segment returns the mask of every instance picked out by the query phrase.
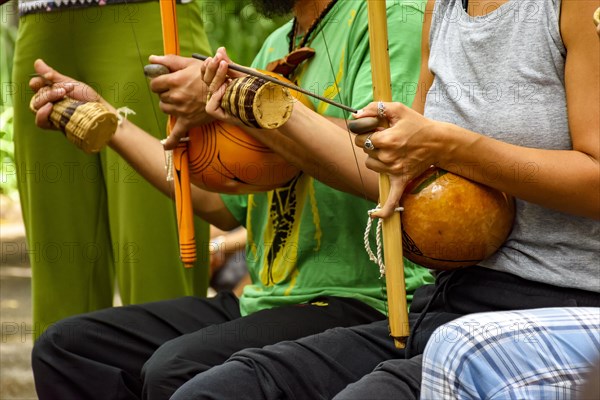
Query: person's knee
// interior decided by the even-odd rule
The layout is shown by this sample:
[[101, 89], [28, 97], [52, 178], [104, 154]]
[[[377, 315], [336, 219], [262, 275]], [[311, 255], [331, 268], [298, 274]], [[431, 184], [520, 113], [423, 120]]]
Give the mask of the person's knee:
[[171, 400], [235, 400], [243, 398], [251, 399], [262, 398], [272, 398], [269, 393], [263, 393], [263, 389], [256, 370], [249, 364], [236, 360], [229, 360], [223, 364], [212, 368], [205, 372], [198, 374], [179, 388], [171, 398]]
[[180, 369], [176, 366], [180, 361], [180, 354], [172, 353], [161, 347], [157, 349], [155, 353], [146, 361], [141, 370], [141, 376], [143, 384], [143, 394], [142, 398], [147, 399], [151, 399], [158, 398], [158, 394], [165, 395], [167, 390], [170, 394], [164, 398], [168, 398], [178, 387], [176, 375]]
[[85, 337], [86, 324], [84, 319], [80, 317], [71, 317], [52, 325], [38, 338], [34, 344], [31, 355], [31, 361], [33, 374], [36, 382], [46, 381], [51, 382], [55, 373], [61, 374], [63, 367], [70, 365], [78, 360], [79, 347], [85, 342]]
[[50, 365], [50, 364], [44, 361], [49, 359], [53, 353], [57, 352], [58, 348], [57, 342], [58, 344], [60, 342], [58, 332], [52, 327], [50, 327], [38, 338], [34, 344], [31, 355], [31, 360], [33, 373], [36, 378], [39, 376], [43, 377], [45, 374], [39, 372], [41, 370]]
[[[143, 399], [156, 399], [169, 398], [180, 386], [199, 373], [205, 371], [211, 367], [211, 365], [205, 365], [199, 360], [191, 360], [186, 346], [182, 346], [176, 340], [169, 341], [160, 346], [144, 364], [141, 371], [141, 375], [143, 383]], [[203, 353], [197, 349], [193, 349], [197, 352]]]
[[364, 399], [383, 400], [391, 398], [410, 399], [418, 399], [420, 394], [422, 356], [417, 356], [411, 359], [407, 359], [388, 360], [381, 363], [370, 373], [366, 375], [356, 382], [349, 385], [334, 397], [334, 400], [360, 400]]
[[32, 352], [32, 360], [36, 363], [51, 355], [63, 352], [70, 352], [76, 345], [76, 343], [83, 335], [81, 331], [84, 330], [85, 325], [84, 321], [77, 317], [73, 317], [61, 321], [48, 327], [44, 333], [40, 335], [34, 344]]
[[[429, 340], [424, 351], [425, 357], [430, 360], [434, 360], [437, 362], [446, 362], [451, 359], [454, 360], [457, 356], [456, 352], [468, 344], [469, 338], [459, 319], [459, 320], [445, 324], [439, 327], [434, 331]], [[453, 356], [449, 357], [452, 352]]]

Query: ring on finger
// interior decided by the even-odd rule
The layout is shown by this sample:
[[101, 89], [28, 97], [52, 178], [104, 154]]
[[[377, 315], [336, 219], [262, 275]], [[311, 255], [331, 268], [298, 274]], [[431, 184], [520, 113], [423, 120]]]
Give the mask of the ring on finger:
[[377, 109], [378, 117], [380, 118], [384, 118], [386, 117], [385, 112], [385, 106], [383, 102], [381, 101], [380, 100], [377, 104]]
[[365, 141], [363, 146], [365, 150], [374, 150], [375, 148], [371, 140], [371, 136], [374, 134], [369, 134], [366, 140]]
[[207, 95], [206, 102], [207, 103], [209, 102], [212, 95], [212, 92], [209, 91]]

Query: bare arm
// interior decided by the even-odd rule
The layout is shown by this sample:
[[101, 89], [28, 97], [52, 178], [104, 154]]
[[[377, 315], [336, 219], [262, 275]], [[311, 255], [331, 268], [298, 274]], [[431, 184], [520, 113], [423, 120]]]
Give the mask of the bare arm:
[[[366, 154], [353, 150], [353, 144], [343, 120], [323, 117], [298, 102], [294, 104], [292, 116], [283, 126], [275, 130], [253, 129], [243, 126], [245, 131], [281, 155], [304, 172], [333, 188], [361, 196], [367, 195], [373, 201], [378, 197], [377, 175], [365, 167]], [[237, 119], [227, 114], [220, 106], [226, 82], [229, 76], [235, 76], [235, 71], [229, 71], [227, 66], [230, 61], [224, 49], [220, 48], [214, 58], [207, 59], [203, 66], [204, 79], [213, 94], [206, 106], [208, 114], [232, 124], [241, 125]]]
[[[164, 152], [163, 147], [157, 139], [151, 136], [129, 121], [124, 121], [119, 127], [108, 145], [119, 153], [134, 169], [154, 186], [169, 197], [173, 190], [171, 183], [166, 181]], [[35, 64], [36, 72], [44, 77], [33, 78], [29, 84], [36, 93], [31, 105], [37, 110], [36, 117], [36, 125], [48, 129], [52, 128], [48, 120], [52, 107], [52, 102], [62, 99], [67, 94], [77, 100], [101, 102], [114, 113], [115, 109], [88, 86], [63, 75], [49, 67], [42, 60], [37, 60]], [[224, 230], [230, 230], [240, 225], [225, 206], [219, 194], [205, 191], [192, 185], [192, 199], [195, 211], [200, 217]], [[53, 86], [47, 86], [46, 81], [54, 82]]]
[[429, 36], [431, 23], [435, 2], [435, 0], [428, 0], [425, 11], [423, 29], [422, 27], [421, 48], [421, 64], [419, 81], [416, 94], [411, 108], [423, 115], [424, 112], [426, 97], [428, 91], [433, 83], [434, 77], [430, 71], [428, 65], [430, 49], [429, 48]]
[[[154, 186], [170, 198], [173, 192], [173, 184], [167, 181], [166, 177], [163, 146], [157, 139], [151, 136], [129, 121], [125, 121], [119, 128], [109, 143], [110, 147], [118, 153], [141, 175]], [[225, 206], [219, 194], [206, 191], [192, 185], [191, 195], [195, 214], [210, 223], [224, 230], [230, 230], [240, 225]]]
[[303, 170], [330, 186], [343, 191], [360, 196], [367, 196], [371, 201], [376, 201], [378, 197], [378, 175], [365, 166], [366, 154], [353, 149], [353, 138], [350, 137], [343, 120], [337, 120], [324, 117], [303, 106], [295, 106], [289, 121], [279, 129], [280, 134], [292, 139], [296, 144], [290, 153], [303, 155]]
[[[393, 206], [399, 199], [406, 183], [432, 164], [459, 174], [459, 165], [476, 165], [470, 171], [469, 178], [513, 195], [524, 200], [564, 212], [596, 219], [600, 219], [600, 103], [598, 87], [600, 87], [600, 48], [593, 29], [581, 29], [581, 21], [587, 20], [597, 5], [595, 1], [565, 0], [562, 7], [561, 30], [567, 52], [565, 79], [570, 133], [573, 145], [573, 150], [545, 150], [512, 145], [454, 125], [430, 120], [416, 112], [398, 104], [388, 104], [393, 128], [379, 133], [371, 138], [378, 150], [367, 161], [367, 165], [375, 170], [392, 174], [402, 178], [397, 180], [393, 199], [381, 215], [389, 215]], [[521, 179], [514, 171], [514, 165], [534, 165], [538, 168], [534, 181]], [[499, 174], [493, 177], [486, 176], [484, 167], [493, 161], [499, 168]], [[376, 105], [370, 105], [365, 112], [366, 117], [376, 115]], [[357, 138], [357, 145], [361, 145], [365, 138]]]
[[[468, 162], [481, 162], [485, 160], [494, 159], [503, 161], [502, 169], [504, 178], [495, 183], [486, 178], [482, 170], [475, 170], [475, 179], [528, 201], [565, 212], [597, 219], [600, 219], [600, 96], [600, 46], [592, 29], [582, 29], [581, 24], [593, 11], [597, 5], [597, 1], [565, 0], [562, 4], [561, 31], [567, 54], [565, 70], [565, 84], [567, 99], [567, 109], [573, 150], [548, 150], [534, 149], [511, 145], [468, 132], [452, 125], [449, 134], [456, 143], [450, 157]], [[513, 165], [526, 165], [530, 163], [538, 167], [535, 182], [525, 181], [514, 174]]]

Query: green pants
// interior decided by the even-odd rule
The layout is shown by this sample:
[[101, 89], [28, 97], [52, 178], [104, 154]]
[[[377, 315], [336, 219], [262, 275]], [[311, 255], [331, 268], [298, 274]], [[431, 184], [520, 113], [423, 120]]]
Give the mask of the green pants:
[[[163, 54], [159, 7], [158, 2], [148, 2], [31, 14], [21, 17], [14, 61], [15, 146], [18, 182], [32, 271], [33, 317], [36, 336], [51, 324], [67, 316], [112, 306], [116, 281], [123, 304], [147, 302], [187, 295], [205, 296], [208, 282], [208, 225], [197, 219], [198, 262], [194, 268], [184, 269], [180, 263], [174, 202], [156, 190], [109, 148], [96, 155], [87, 155], [67, 141], [61, 133], [38, 129], [28, 105], [32, 94], [28, 87], [34, 60], [40, 58], [62, 73], [89, 84], [117, 108], [127, 106], [137, 113], [128, 118], [146, 131], [159, 138], [165, 137], [166, 116], [158, 109], [158, 99], [149, 89], [142, 70], [150, 54]], [[198, 2], [177, 6], [182, 56], [193, 52], [210, 53], [208, 41], [203, 29]]]

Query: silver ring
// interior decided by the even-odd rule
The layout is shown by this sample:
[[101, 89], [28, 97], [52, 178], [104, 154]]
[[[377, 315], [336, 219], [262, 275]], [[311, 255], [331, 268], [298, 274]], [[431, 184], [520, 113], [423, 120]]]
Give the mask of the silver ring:
[[381, 101], [380, 100], [377, 104], [377, 107], [378, 117], [383, 119], [384, 118], [386, 117], [385, 112], [385, 106], [383, 102]]
[[372, 142], [370, 138], [371, 138], [372, 134], [370, 134], [365, 141], [363, 147], [367, 150], [374, 150], [375, 148], [375, 147]]

